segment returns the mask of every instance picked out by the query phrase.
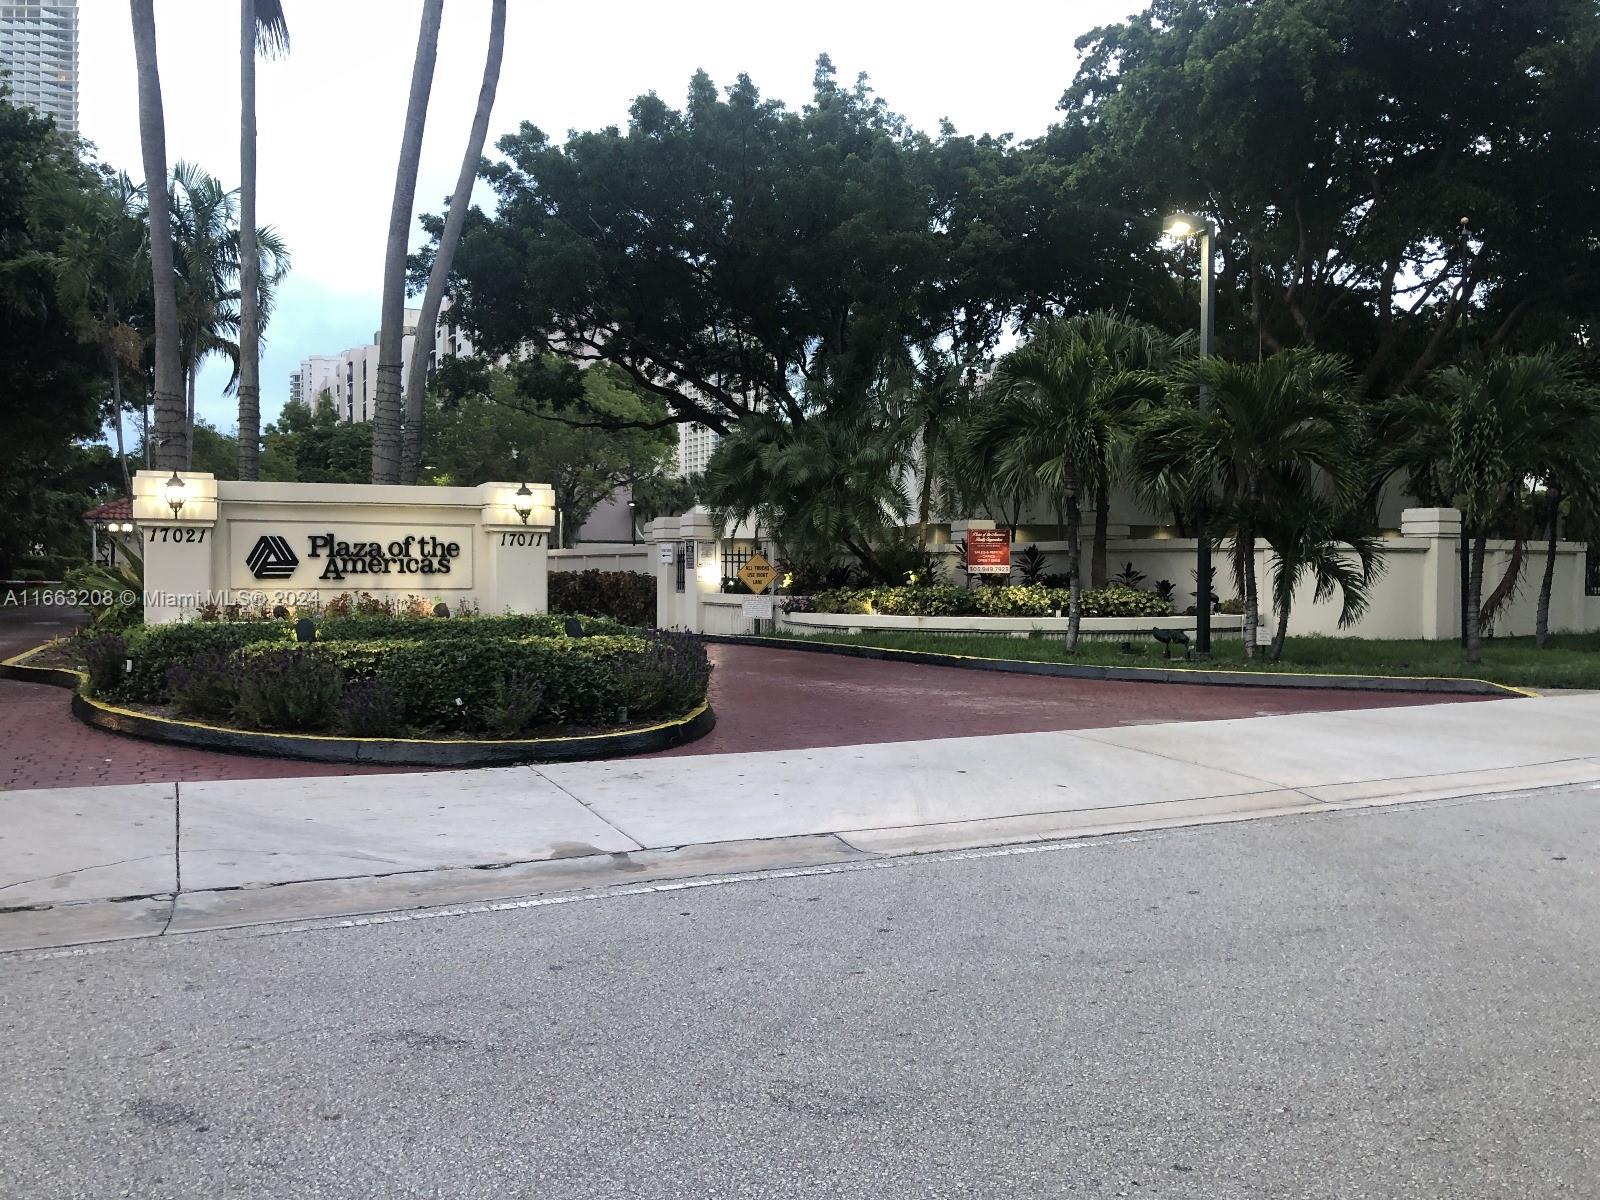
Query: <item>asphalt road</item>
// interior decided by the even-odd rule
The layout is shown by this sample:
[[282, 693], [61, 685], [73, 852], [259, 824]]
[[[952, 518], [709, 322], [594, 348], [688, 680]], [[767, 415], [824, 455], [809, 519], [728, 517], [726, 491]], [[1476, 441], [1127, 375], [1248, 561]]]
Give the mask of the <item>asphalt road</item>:
[[1594, 789], [1164, 831], [1032, 852], [911, 860], [871, 868], [350, 928], [195, 935], [66, 957], [0, 959], [0, 1186], [5, 1197], [1144, 1197], [1532, 1198], [1600, 1196], [1600, 822]]

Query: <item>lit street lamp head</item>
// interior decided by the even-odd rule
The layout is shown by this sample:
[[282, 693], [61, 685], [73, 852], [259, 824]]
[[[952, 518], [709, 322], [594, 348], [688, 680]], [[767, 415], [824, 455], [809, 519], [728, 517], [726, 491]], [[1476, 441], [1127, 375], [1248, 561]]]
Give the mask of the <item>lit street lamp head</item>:
[[1166, 235], [1179, 240], [1190, 238], [1200, 233], [1210, 231], [1210, 222], [1204, 217], [1191, 213], [1175, 213], [1168, 217], [1164, 230]]
[[175, 520], [185, 503], [185, 482], [175, 470], [173, 475], [167, 482], [164, 489], [166, 503], [171, 509]]

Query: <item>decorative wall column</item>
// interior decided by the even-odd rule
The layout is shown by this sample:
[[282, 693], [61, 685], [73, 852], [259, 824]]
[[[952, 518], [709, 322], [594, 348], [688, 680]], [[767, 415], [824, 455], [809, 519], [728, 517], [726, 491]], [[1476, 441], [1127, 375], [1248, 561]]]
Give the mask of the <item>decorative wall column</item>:
[[1422, 573], [1422, 586], [1418, 601], [1419, 636], [1430, 639], [1451, 639], [1459, 636], [1461, 605], [1459, 551], [1462, 522], [1460, 511], [1452, 508], [1412, 508], [1403, 511], [1401, 517], [1401, 536], [1427, 541], [1428, 547]]
[[133, 517], [143, 536], [145, 604], [144, 608], [146, 624], [161, 624], [194, 618], [207, 603], [225, 604], [224, 588], [215, 584], [214, 560], [218, 517], [218, 484], [213, 474], [198, 472], [176, 472], [183, 482], [181, 507], [174, 510], [167, 494], [168, 472], [139, 471], [133, 481]]

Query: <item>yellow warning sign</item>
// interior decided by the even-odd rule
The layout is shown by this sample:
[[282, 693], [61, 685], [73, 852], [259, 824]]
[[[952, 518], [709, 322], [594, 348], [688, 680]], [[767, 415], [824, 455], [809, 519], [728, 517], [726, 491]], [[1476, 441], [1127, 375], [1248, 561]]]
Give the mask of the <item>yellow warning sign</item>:
[[759, 553], [755, 553], [738, 572], [738, 577], [754, 594], [761, 594], [772, 584], [776, 573], [769, 561]]

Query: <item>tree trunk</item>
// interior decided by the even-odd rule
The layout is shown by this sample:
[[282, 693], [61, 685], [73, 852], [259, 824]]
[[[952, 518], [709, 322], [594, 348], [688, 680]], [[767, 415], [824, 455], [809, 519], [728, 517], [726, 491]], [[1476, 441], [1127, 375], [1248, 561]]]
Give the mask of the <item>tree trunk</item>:
[[1246, 659], [1254, 659], [1257, 651], [1257, 638], [1260, 625], [1259, 602], [1255, 568], [1255, 539], [1253, 529], [1249, 522], [1242, 522], [1237, 537], [1238, 567], [1243, 593], [1243, 623], [1244, 655]]
[[386, 247], [372, 445], [372, 483], [390, 484], [399, 482], [401, 463], [401, 381], [406, 289], [405, 269], [419, 160], [434, 67], [443, 0], [424, 0], [391, 210]]
[[153, 446], [153, 464], [157, 470], [179, 469], [185, 465], [185, 431], [174, 262], [170, 215], [164, 123], [153, 0], [130, 0], [138, 85], [138, 106], [148, 217], [154, 315], [154, 377], [155, 437], [147, 440], [147, 451]]
[[1285, 604], [1277, 608], [1277, 625], [1272, 642], [1270, 656], [1272, 663], [1280, 662], [1285, 641], [1287, 624], [1289, 617], [1289, 607]]
[[1536, 646], [1541, 649], [1545, 648], [1549, 634], [1549, 612], [1556, 561], [1561, 493], [1557, 485], [1552, 484], [1549, 489], [1549, 517], [1546, 559], [1537, 603], [1536, 626]]
[[120, 376], [120, 366], [114, 351], [109, 351], [108, 356], [112, 374], [112, 382], [116, 446], [126, 495], [132, 497], [131, 478], [125, 447], [123, 421], [123, 406]]
[[241, 27], [241, 126], [240, 149], [241, 178], [239, 214], [240, 272], [238, 418], [238, 475], [241, 480], [257, 480], [259, 469], [260, 411], [259, 366], [259, 260], [256, 236], [256, 98], [255, 75], [257, 35], [255, 0], [240, 0]]
[[1074, 489], [1066, 494], [1064, 506], [1065, 521], [1066, 565], [1069, 578], [1069, 602], [1066, 647], [1069, 651], [1075, 649], [1078, 641], [1081, 621], [1081, 551], [1080, 538], [1081, 510], [1077, 493]]
[[505, 40], [506, 0], [494, 0], [490, 21], [489, 39], [482, 82], [465, 155], [451, 199], [422, 303], [405, 394], [405, 423], [403, 431], [401, 481], [408, 484], [416, 483], [420, 461], [429, 350], [433, 346], [438, 315], [477, 174], [491, 114], [494, 105]]
[[1475, 532], [1472, 539], [1466, 611], [1467, 633], [1466, 657], [1469, 664], [1481, 662], [1481, 633], [1480, 602], [1487, 537], [1487, 532]]
[[185, 410], [186, 414], [183, 444], [183, 465], [185, 469], [192, 469], [196, 403], [196, 387], [197, 363], [190, 365], [186, 373], [186, 401]]
[[1091, 561], [1091, 587], [1102, 588], [1106, 586], [1109, 578], [1107, 556], [1108, 552], [1109, 496], [1102, 494], [1096, 496]]

